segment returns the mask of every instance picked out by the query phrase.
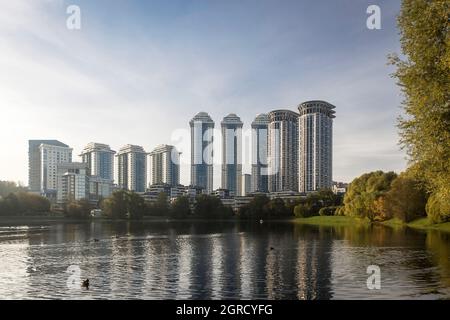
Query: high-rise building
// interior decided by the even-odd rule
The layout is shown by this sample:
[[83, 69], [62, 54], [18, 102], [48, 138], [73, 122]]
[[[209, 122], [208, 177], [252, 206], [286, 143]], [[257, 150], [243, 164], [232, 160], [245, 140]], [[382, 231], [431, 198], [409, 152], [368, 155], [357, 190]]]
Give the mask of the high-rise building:
[[89, 196], [89, 186], [88, 167], [86, 163], [76, 162], [72, 162], [70, 163], [61, 163], [57, 165], [57, 203], [62, 204], [67, 203], [71, 201], [76, 201], [84, 199], [88, 200]]
[[213, 188], [213, 137], [214, 123], [210, 116], [205, 112], [200, 112], [194, 116], [194, 118], [190, 121], [191, 137], [191, 185], [203, 188], [208, 194], [212, 192]]
[[109, 145], [98, 143], [91, 142], [83, 149], [80, 155], [82, 159], [82, 161], [88, 165], [88, 174], [92, 176], [96, 176], [103, 179], [110, 180], [112, 183], [114, 180], [114, 155], [116, 152], [110, 149]]
[[242, 189], [240, 196], [245, 196], [249, 195], [252, 191], [252, 182], [251, 175], [249, 174], [243, 174], [242, 177], [242, 186], [241, 191]]
[[147, 172], [147, 165], [146, 160], [147, 154], [141, 146], [132, 145], [128, 144], [121, 148], [117, 154], [118, 162], [118, 184], [119, 188], [137, 192], [145, 192], [147, 183], [146, 184]]
[[268, 115], [269, 122], [268, 127], [268, 168], [269, 170], [268, 185], [269, 192], [292, 191], [298, 191], [298, 114], [290, 110], [273, 110]]
[[252, 131], [252, 174], [251, 192], [268, 192], [268, 174], [267, 170], [268, 158], [268, 123], [269, 123], [267, 114], [258, 114], [254, 120], [251, 125]]
[[[62, 162], [71, 162], [72, 154], [69, 146], [57, 140], [29, 140], [29, 150], [28, 154], [29, 166], [29, 190], [32, 192], [41, 193], [43, 190], [43, 186], [47, 186], [47, 181], [50, 174], [50, 180], [56, 179], [56, 164]], [[45, 159], [46, 165], [44, 168], [42, 162], [43, 156], [41, 152], [41, 145], [47, 146], [43, 149], [47, 152]], [[56, 149], [50, 150], [50, 146], [54, 146]]]
[[88, 177], [89, 185], [89, 200], [93, 202], [97, 202], [102, 199], [104, 199], [110, 197], [113, 191], [113, 183], [108, 179], [104, 179], [98, 176], [90, 176]]
[[57, 190], [57, 168], [59, 164], [72, 162], [72, 148], [58, 144], [49, 144], [41, 143], [39, 146], [39, 152], [40, 158], [39, 162], [40, 166], [39, 173], [40, 171], [40, 194], [48, 198], [53, 202], [56, 198]]
[[232, 113], [224, 117], [221, 123], [222, 137], [222, 179], [221, 184], [223, 189], [228, 189], [230, 193], [239, 196], [241, 195], [242, 179], [242, 130], [243, 124], [239, 117], [235, 114]]
[[299, 105], [299, 192], [306, 192], [316, 191], [323, 188], [332, 188], [332, 130], [333, 118], [335, 118], [335, 106], [327, 102], [317, 100], [315, 101], [308, 101]]
[[148, 180], [150, 185], [163, 184], [167, 184], [171, 186], [175, 186], [179, 184], [180, 178], [180, 167], [179, 160], [180, 154], [174, 146], [168, 145], [158, 145], [148, 156], [148, 169], [149, 175]]

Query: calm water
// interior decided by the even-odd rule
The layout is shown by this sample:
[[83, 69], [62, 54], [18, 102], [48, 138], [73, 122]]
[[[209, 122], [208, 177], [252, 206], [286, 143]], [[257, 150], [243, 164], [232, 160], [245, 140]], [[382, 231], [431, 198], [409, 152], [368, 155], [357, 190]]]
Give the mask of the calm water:
[[[55, 223], [9, 226], [0, 226], [0, 299], [7, 299], [201, 299], [373, 299], [397, 298], [408, 299], [450, 299], [450, 234], [435, 232], [422, 232], [406, 229], [396, 231], [383, 226], [363, 227], [320, 227], [300, 225], [290, 222], [242, 224], [230, 222], [166, 222], [118, 223], [97, 222], [93, 223]], [[67, 287], [68, 267], [72, 265], [80, 266], [81, 278], [90, 278], [90, 290]], [[378, 265], [381, 269], [381, 290], [367, 290], [367, 265]]]

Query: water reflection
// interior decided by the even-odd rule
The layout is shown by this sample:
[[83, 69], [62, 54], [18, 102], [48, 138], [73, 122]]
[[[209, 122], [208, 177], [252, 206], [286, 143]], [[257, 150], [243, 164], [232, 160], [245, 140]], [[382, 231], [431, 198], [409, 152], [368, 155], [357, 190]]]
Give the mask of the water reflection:
[[[189, 222], [97, 223], [62, 223], [13, 227], [0, 227], [0, 298], [25, 298], [102, 299], [107, 298], [134, 299], [299, 299], [446, 298], [450, 298], [450, 240], [448, 234], [436, 232], [419, 232], [408, 229], [396, 230], [381, 226], [327, 227], [315, 227], [286, 222], [271, 223]], [[80, 266], [83, 278], [90, 278], [91, 290], [69, 289], [66, 283], [69, 276], [66, 271], [71, 264]], [[382, 273], [382, 290], [368, 290], [366, 268], [372, 264], [380, 266]]]

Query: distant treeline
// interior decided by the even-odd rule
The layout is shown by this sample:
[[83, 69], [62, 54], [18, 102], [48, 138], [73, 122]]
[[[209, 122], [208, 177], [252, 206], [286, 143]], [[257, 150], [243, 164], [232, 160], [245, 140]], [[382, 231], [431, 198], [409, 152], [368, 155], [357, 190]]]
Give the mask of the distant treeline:
[[[342, 196], [336, 195], [329, 190], [322, 190], [309, 196], [305, 199], [299, 198], [298, 200], [286, 201], [278, 198], [270, 199], [265, 195], [256, 195], [251, 202], [243, 206], [235, 213], [230, 207], [224, 205], [218, 197], [204, 194], [197, 196], [194, 204], [191, 204], [189, 198], [184, 196], [179, 197], [170, 203], [165, 193], [160, 193], [156, 201], [152, 203], [146, 203], [142, 197], [131, 191], [120, 190], [113, 193], [111, 197], [103, 200], [100, 204], [104, 217], [115, 219], [140, 219], [146, 217], [163, 217], [175, 219], [186, 219], [190, 218], [207, 219], [254, 219], [283, 219], [295, 217], [296, 212], [302, 212], [301, 216], [326, 215], [332, 215], [342, 202]], [[84, 201], [67, 205], [67, 214], [73, 217], [77, 216], [81, 218], [88, 217], [89, 208]]]
[[[279, 198], [271, 199], [265, 195], [257, 195], [247, 204], [241, 207], [235, 212], [229, 207], [223, 205], [222, 201], [217, 197], [209, 195], [201, 195], [197, 196], [193, 205], [188, 197], [182, 196], [169, 203], [166, 193], [160, 193], [156, 201], [152, 203], [146, 202], [143, 197], [133, 192], [124, 190], [116, 191], [109, 198], [105, 199], [94, 205], [85, 200], [71, 202], [64, 206], [63, 211], [64, 215], [70, 218], [81, 219], [89, 218], [92, 209], [100, 207], [102, 211], [103, 217], [111, 219], [141, 219], [145, 217], [163, 217], [171, 219], [238, 219], [247, 220], [299, 218], [304, 218], [319, 215], [323, 216], [342, 215], [367, 219], [371, 221], [383, 221], [394, 218], [407, 222], [426, 216], [427, 211], [431, 221], [438, 222], [437, 218], [433, 216], [432, 203], [428, 200], [429, 196], [422, 183], [407, 171], [399, 175], [393, 172], [376, 171], [364, 174], [352, 181], [345, 196], [335, 194], [330, 190], [326, 189], [311, 193], [304, 197], [287, 201]], [[7, 216], [46, 215], [50, 214], [51, 206], [49, 200], [38, 195], [25, 192], [23, 188], [9, 182], [0, 182], [0, 189], [2, 193], [0, 200], [0, 215]]]
[[11, 216], [42, 215], [47, 215], [50, 210], [50, 203], [48, 199], [35, 194], [26, 192], [26, 189], [13, 182], [4, 181], [0, 181], [0, 216]]

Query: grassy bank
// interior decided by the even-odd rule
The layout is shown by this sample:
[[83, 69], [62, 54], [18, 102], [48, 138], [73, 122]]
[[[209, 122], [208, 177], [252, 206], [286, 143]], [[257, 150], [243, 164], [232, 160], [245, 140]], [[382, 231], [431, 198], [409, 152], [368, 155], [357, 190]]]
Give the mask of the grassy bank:
[[327, 226], [339, 226], [363, 224], [368, 224], [368, 221], [360, 219], [354, 217], [340, 216], [312, 216], [314, 217], [302, 218], [298, 218], [294, 219], [294, 222], [304, 224], [316, 225]]
[[[369, 220], [364, 220], [352, 217], [340, 216], [313, 216], [315, 217], [303, 218], [298, 218], [294, 219], [294, 222], [304, 224], [316, 225], [325, 226], [338, 226], [353, 225], [370, 224]], [[377, 222], [377, 223], [394, 228], [398, 228], [407, 227], [415, 229], [428, 230], [437, 230], [446, 232], [450, 232], [450, 222], [443, 223], [439, 224], [434, 224], [429, 221], [428, 218], [423, 218], [413, 221], [409, 223], [406, 223], [399, 219], [394, 218], [383, 222]]]
[[407, 227], [415, 229], [428, 230], [437, 230], [446, 232], [450, 232], [450, 222], [443, 223], [439, 224], [433, 224], [428, 218], [424, 218], [418, 219], [408, 223], [406, 223], [399, 219], [394, 218], [383, 222], [381, 222], [381, 224], [392, 227], [396, 228], [403, 227]]
[[437, 230], [446, 232], [450, 232], [450, 222], [435, 224], [431, 223], [428, 218], [423, 218], [411, 222], [407, 224], [408, 227], [417, 229], [428, 230]]

